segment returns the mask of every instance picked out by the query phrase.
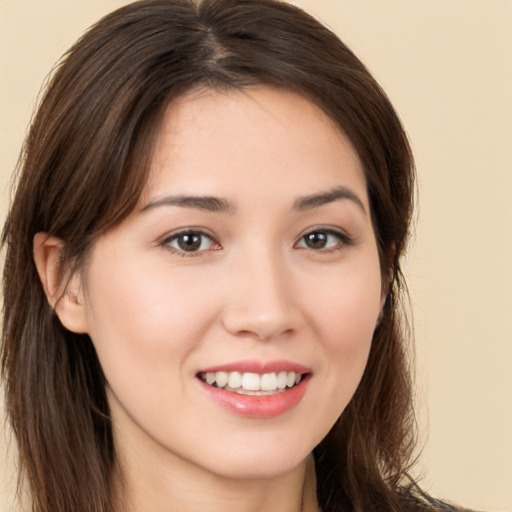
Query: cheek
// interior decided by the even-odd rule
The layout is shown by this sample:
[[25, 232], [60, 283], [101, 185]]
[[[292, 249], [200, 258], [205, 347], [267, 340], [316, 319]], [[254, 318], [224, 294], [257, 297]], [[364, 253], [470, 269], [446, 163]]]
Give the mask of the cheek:
[[308, 295], [308, 308], [313, 319], [310, 323], [317, 329], [316, 337], [322, 341], [323, 357], [319, 363], [326, 376], [324, 400], [323, 405], [328, 416], [335, 421], [351, 399], [363, 375], [381, 305], [381, 281], [378, 261], [375, 257], [375, 263], [351, 267], [349, 272], [341, 271], [324, 282], [330, 283], [322, 289]]
[[179, 366], [189, 353], [200, 344], [202, 336], [215, 312], [216, 302], [213, 292], [206, 287], [198, 294], [197, 287], [191, 286], [189, 275], [172, 272], [172, 279], [165, 277], [173, 271], [167, 266], [144, 265], [139, 261], [121, 263], [119, 258], [117, 266], [97, 265], [89, 277], [90, 291], [87, 298], [88, 307], [89, 331], [108, 380], [116, 374], [130, 374], [134, 378], [138, 373], [146, 380], [149, 367], [153, 376], [158, 377], [159, 368], [168, 368], [168, 364]]
[[119, 258], [116, 266], [96, 265], [90, 275], [88, 300], [89, 308], [90, 334], [108, 384], [112, 417], [124, 424], [134, 422], [144, 431], [165, 432], [170, 431], [171, 416], [179, 411], [184, 416], [194, 407], [196, 397], [190, 395], [190, 388], [186, 383], [195, 372], [191, 365], [190, 355], [201, 347], [218, 302], [207, 286], [201, 294], [191, 285], [190, 276], [174, 271], [165, 265], [147, 265], [142, 262], [121, 262]]
[[[317, 279], [313, 277], [308, 285], [309, 293], [303, 295], [307, 300], [307, 308], [312, 318], [311, 323], [326, 333], [325, 339], [332, 351], [345, 350], [349, 352], [356, 351], [368, 344], [373, 334], [381, 306], [381, 278], [376, 254], [375, 257], [360, 261], [355, 258], [353, 264], [342, 267], [331, 274]], [[322, 286], [314, 285], [320, 282]]]

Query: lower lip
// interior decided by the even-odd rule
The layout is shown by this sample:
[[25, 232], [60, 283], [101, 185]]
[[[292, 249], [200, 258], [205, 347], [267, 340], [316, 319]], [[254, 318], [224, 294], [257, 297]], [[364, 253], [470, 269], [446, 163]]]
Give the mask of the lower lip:
[[276, 417], [288, 411], [297, 405], [303, 397], [306, 391], [309, 381], [310, 375], [306, 375], [299, 384], [282, 392], [271, 395], [258, 396], [250, 395], [244, 395], [219, 389], [211, 386], [200, 380], [203, 388], [214, 401], [229, 410], [241, 416], [252, 418], [271, 418]]

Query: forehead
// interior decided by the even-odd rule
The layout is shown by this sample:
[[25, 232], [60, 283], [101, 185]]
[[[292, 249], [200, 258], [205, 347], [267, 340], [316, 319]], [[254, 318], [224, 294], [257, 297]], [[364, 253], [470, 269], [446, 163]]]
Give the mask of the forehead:
[[348, 138], [323, 111], [310, 101], [291, 91], [268, 87], [260, 87], [242, 90], [194, 90], [173, 101], [165, 112], [154, 150], [145, 198], [160, 193], [173, 191], [242, 196], [244, 187], [252, 194], [259, 192], [282, 194], [300, 195], [341, 185], [352, 187], [366, 201], [366, 183], [361, 163]]

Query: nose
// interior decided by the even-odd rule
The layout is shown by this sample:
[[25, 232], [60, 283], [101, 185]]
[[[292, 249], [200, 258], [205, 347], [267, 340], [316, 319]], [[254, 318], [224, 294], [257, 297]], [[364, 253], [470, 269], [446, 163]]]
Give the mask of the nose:
[[293, 296], [293, 280], [290, 272], [279, 258], [270, 254], [263, 256], [260, 252], [259, 256], [254, 254], [249, 258], [242, 258], [243, 261], [234, 264], [231, 270], [227, 285], [227, 292], [228, 298], [222, 314], [222, 321], [225, 329], [233, 335], [265, 341], [291, 335], [297, 328], [299, 317]]

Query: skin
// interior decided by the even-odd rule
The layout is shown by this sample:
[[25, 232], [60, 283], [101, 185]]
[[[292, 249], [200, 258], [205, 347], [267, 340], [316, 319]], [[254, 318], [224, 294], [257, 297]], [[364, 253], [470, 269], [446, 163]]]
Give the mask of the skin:
[[[204, 511], [317, 510], [310, 454], [349, 403], [362, 376], [383, 298], [378, 256], [361, 163], [346, 136], [315, 106], [295, 93], [263, 87], [242, 91], [192, 91], [169, 105], [154, 152], [149, 179], [139, 206], [126, 220], [95, 243], [85, 270], [73, 278], [63, 300], [56, 304], [59, 317], [67, 329], [90, 334], [107, 379], [115, 439], [125, 479], [126, 507], [135, 512], [170, 510]], [[197, 374], [200, 369], [248, 359], [261, 361], [288, 360], [312, 369], [305, 395], [296, 406], [273, 418], [247, 418], [222, 407], [205, 393]], [[35, 237], [35, 261], [52, 304], [59, 291], [58, 255], [63, 243], [40, 234]], [[196, 206], [169, 204], [169, 196], [217, 197], [230, 204], [220, 212]], [[186, 229], [202, 233], [198, 250], [183, 251], [178, 233]], [[310, 232], [325, 237], [325, 246], [310, 246], [304, 236]], [[326, 192], [343, 190], [342, 198]], [[317, 201], [303, 199], [317, 194]]]

